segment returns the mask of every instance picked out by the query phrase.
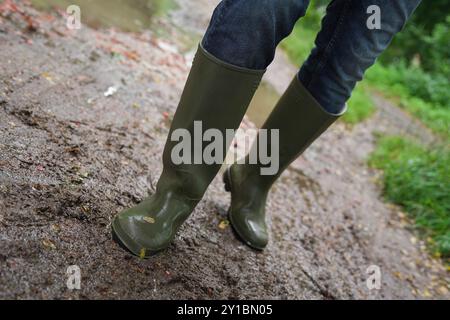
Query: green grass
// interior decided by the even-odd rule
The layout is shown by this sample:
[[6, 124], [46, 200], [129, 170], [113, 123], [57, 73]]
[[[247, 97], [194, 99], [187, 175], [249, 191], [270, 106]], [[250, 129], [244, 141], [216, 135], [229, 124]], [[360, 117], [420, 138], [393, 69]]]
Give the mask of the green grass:
[[281, 46], [288, 55], [291, 61], [297, 65], [301, 65], [306, 59], [309, 55], [314, 46], [314, 42], [315, 38], [317, 32], [306, 27], [303, 23], [299, 22], [295, 26], [291, 35], [284, 40], [281, 44]]
[[370, 156], [369, 165], [384, 171], [384, 194], [388, 200], [402, 206], [414, 220], [416, 225], [424, 237], [431, 239], [428, 243], [434, 252], [446, 258], [450, 258], [450, 151], [447, 147], [429, 149], [411, 142], [401, 137], [384, 137], [379, 140], [378, 149]]
[[[419, 119], [427, 126], [435, 132], [447, 138], [450, 138], [450, 98], [446, 104], [440, 103], [447, 100], [442, 98], [445, 94], [440, 92], [444, 90], [448, 91], [449, 83], [443, 83], [441, 79], [432, 84], [440, 88], [434, 90], [434, 95], [432, 89], [422, 90], [428, 93], [420, 93], [419, 89], [415, 87], [421, 80], [420, 72], [414, 71], [414, 68], [405, 68], [400, 65], [385, 66], [378, 64], [369, 69], [366, 74], [366, 78], [369, 84], [382, 92], [385, 96], [394, 100], [403, 108], [408, 111]], [[431, 86], [429, 83], [421, 85], [424, 87]], [[423, 97], [428, 97], [427, 101]], [[411, 78], [416, 75], [414, 79]]]
[[371, 96], [369, 87], [362, 82], [357, 85], [353, 92], [351, 97], [348, 102], [348, 110], [341, 119], [347, 123], [352, 125], [362, 121], [368, 118], [372, 115], [375, 110], [375, 106], [373, 100]]
[[[306, 59], [310, 53], [314, 45], [314, 40], [317, 32], [313, 30], [305, 23], [300, 22], [296, 24], [291, 35], [281, 43], [281, 46], [288, 55], [291, 61], [297, 65], [301, 65]], [[348, 124], [352, 125], [362, 121], [370, 117], [373, 113], [375, 109], [373, 101], [371, 97], [369, 87], [363, 83], [358, 84], [353, 92], [351, 97], [348, 102], [348, 109], [346, 113], [341, 119]]]

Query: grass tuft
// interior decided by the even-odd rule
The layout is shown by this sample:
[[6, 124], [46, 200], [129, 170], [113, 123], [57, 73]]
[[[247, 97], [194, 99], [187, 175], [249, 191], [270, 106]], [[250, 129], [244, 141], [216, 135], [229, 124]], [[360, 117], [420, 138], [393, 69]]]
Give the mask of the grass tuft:
[[450, 150], [446, 147], [429, 149], [411, 142], [401, 137], [382, 137], [379, 141], [377, 149], [370, 157], [369, 164], [374, 167], [384, 171], [384, 194], [388, 200], [402, 206], [414, 220], [418, 228], [437, 255], [450, 258]]

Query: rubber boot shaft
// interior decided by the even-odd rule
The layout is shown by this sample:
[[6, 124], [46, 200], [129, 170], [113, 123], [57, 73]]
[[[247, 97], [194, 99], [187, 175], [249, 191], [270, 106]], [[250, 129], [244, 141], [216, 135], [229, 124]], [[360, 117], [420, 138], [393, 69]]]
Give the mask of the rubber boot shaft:
[[[124, 211], [114, 218], [112, 226], [116, 238], [135, 255], [145, 258], [169, 246], [182, 223], [186, 220], [204, 194], [206, 189], [220, 168], [222, 164], [186, 163], [176, 165], [172, 160], [172, 152], [177, 143], [170, 138], [176, 129], [184, 129], [194, 140], [194, 121], [200, 121], [204, 131], [212, 128], [218, 130], [224, 135], [226, 129], [234, 129], [238, 127], [260, 81], [264, 71], [246, 69], [230, 65], [219, 60], [208, 53], [200, 46], [196, 55], [169, 132], [163, 155], [163, 172], [157, 184], [156, 191], [153, 195], [135, 207]], [[204, 144], [195, 150], [193, 148], [191, 154], [199, 156], [203, 152]], [[224, 157], [229, 146], [224, 143]]]
[[[231, 206], [229, 212], [229, 219], [235, 231], [246, 244], [253, 248], [261, 250], [268, 244], [268, 234], [265, 219], [265, 206], [268, 193], [272, 185], [285, 169], [299, 156], [334, 122], [344, 113], [336, 114], [327, 113], [299, 81], [296, 76], [279, 101], [262, 128], [267, 130], [279, 129], [279, 171], [274, 175], [261, 175], [261, 164], [250, 164], [248, 156], [244, 164], [235, 164], [226, 170], [224, 177], [224, 181], [232, 196]], [[271, 139], [268, 139], [268, 150], [271, 150]], [[257, 138], [253, 147], [257, 147], [258, 140]]]

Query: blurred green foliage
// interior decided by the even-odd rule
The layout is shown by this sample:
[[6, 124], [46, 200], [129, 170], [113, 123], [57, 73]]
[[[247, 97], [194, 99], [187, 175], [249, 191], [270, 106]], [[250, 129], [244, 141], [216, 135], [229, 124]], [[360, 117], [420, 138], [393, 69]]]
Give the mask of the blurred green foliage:
[[402, 63], [386, 65], [377, 64], [366, 72], [366, 81], [373, 87], [380, 91], [387, 97], [395, 99], [401, 107], [407, 110], [414, 115], [435, 132], [440, 135], [445, 139], [450, 139], [450, 110], [448, 102], [444, 97], [449, 97], [449, 85], [448, 80], [441, 78], [434, 78], [420, 69], [413, 67], [407, 67]]
[[[300, 20], [295, 26], [291, 36], [281, 43], [281, 47], [286, 51], [290, 58], [295, 64], [300, 65], [306, 60], [314, 45], [314, 41], [317, 33], [320, 28], [321, 19], [325, 13], [325, 6], [320, 6], [318, 1], [312, 3], [305, 17]], [[347, 112], [342, 118], [343, 121], [349, 124], [355, 124], [371, 116], [375, 109], [372, 98], [366, 85], [362, 84], [358, 84], [353, 92], [351, 99], [347, 102], [349, 107]]]
[[380, 58], [383, 63], [391, 63], [400, 60], [410, 61], [417, 59], [421, 66], [426, 72], [442, 74], [450, 76], [450, 69], [449, 65], [450, 53], [450, 35], [449, 31], [450, 19], [450, 2], [447, 0], [433, 0], [433, 4], [423, 1], [403, 30], [394, 39], [389, 49]]
[[450, 258], [450, 150], [443, 148], [429, 149], [416, 144], [401, 137], [384, 137], [380, 139], [378, 148], [372, 155], [369, 162], [371, 165], [384, 171], [384, 193], [387, 199], [404, 207], [408, 213], [414, 220], [419, 230], [428, 238], [428, 243], [437, 254]]

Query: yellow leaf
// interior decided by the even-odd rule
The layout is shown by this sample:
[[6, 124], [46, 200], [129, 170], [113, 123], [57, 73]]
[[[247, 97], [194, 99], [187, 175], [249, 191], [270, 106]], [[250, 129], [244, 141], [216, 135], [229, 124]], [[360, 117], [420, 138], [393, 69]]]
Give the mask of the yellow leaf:
[[422, 296], [427, 298], [432, 297], [432, 295], [428, 289], [425, 289], [422, 294]]
[[153, 224], [155, 223], [155, 219], [151, 217], [145, 217], [142, 219], [148, 223]]
[[56, 246], [49, 240], [43, 240], [42, 242], [45, 247], [53, 249], [56, 249]]
[[222, 220], [219, 224], [219, 228], [223, 230], [227, 228], [229, 225], [230, 224], [228, 220]]
[[146, 250], [145, 248], [142, 248], [140, 251], [139, 257], [142, 259], [145, 258]]
[[50, 83], [52, 84], [54, 83], [53, 80], [52, 76], [49, 73], [45, 72], [40, 75]]

